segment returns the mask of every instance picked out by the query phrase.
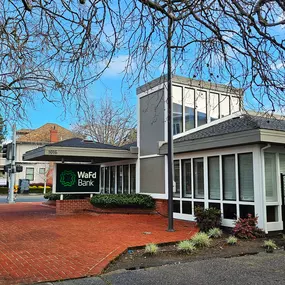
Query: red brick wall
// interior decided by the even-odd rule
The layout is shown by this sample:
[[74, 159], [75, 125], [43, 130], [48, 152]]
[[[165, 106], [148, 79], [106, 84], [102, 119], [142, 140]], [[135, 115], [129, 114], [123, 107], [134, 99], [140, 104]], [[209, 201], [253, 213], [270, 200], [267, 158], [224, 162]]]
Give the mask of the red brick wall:
[[160, 214], [164, 216], [168, 216], [168, 200], [159, 199], [155, 199], [156, 203], [156, 211]]
[[[126, 208], [118, 209], [104, 209], [96, 208], [90, 203], [89, 199], [85, 199], [81, 200], [57, 200], [56, 203], [56, 213], [59, 214], [65, 214], [78, 212], [84, 210], [96, 210], [99, 212], [112, 213], [116, 212], [121, 213], [153, 213], [153, 211], [151, 210], [137, 209], [124, 209]], [[155, 199], [156, 202], [155, 211], [164, 216], [168, 216], [168, 200], [159, 199]]]
[[63, 214], [79, 212], [79, 211], [93, 209], [93, 205], [90, 203], [89, 199], [85, 199], [79, 200], [57, 200], [56, 203], [56, 213], [59, 214]]

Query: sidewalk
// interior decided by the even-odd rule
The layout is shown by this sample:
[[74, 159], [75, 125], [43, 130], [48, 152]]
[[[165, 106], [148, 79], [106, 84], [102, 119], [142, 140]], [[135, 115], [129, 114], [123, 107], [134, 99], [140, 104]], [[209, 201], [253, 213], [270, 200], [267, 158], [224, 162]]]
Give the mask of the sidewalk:
[[0, 284], [31, 284], [37, 282], [50, 281], [90, 276], [100, 274], [107, 264], [128, 247], [144, 245], [150, 242], [159, 243], [176, 241], [190, 238], [197, 231], [193, 224], [185, 221], [175, 221], [175, 233], [167, 232], [167, 219], [158, 215], [152, 215], [88, 214], [61, 216], [56, 216], [53, 208], [43, 207], [40, 203], [21, 203], [12, 205], [0, 205]]

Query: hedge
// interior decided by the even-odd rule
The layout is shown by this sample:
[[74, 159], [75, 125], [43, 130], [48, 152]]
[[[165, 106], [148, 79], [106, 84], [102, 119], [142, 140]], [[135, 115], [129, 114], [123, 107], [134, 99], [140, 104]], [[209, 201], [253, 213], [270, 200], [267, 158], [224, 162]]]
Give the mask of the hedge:
[[[63, 194], [63, 200], [67, 200], [80, 199], [85, 199], [90, 197], [90, 194]], [[58, 194], [48, 193], [44, 195], [44, 198], [50, 200], [54, 201], [56, 200], [60, 200], [60, 194]]]
[[150, 209], [154, 208], [155, 204], [154, 200], [151, 196], [142, 194], [99, 194], [93, 196], [90, 201], [93, 206], [104, 208], [112, 208], [116, 207], [121, 208], [119, 207], [130, 208], [146, 208]]

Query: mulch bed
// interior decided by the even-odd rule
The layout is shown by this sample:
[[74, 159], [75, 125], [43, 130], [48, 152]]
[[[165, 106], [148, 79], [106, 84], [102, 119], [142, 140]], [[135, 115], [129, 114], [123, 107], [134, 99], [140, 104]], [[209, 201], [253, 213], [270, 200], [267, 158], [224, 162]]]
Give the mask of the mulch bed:
[[[211, 247], [196, 250], [194, 253], [188, 254], [178, 251], [176, 244], [170, 244], [160, 245], [158, 253], [154, 255], [146, 255], [143, 248], [129, 249], [115, 260], [105, 269], [105, 273], [121, 269], [132, 270], [147, 268], [170, 264], [177, 264], [187, 262], [217, 258], [229, 258], [238, 256], [251, 255], [256, 254], [260, 252], [264, 252], [265, 250], [262, 246], [264, 242], [265, 238], [262, 238], [254, 240], [239, 240], [237, 245], [229, 246], [225, 241], [226, 235], [221, 238], [211, 240]], [[284, 247], [284, 240], [282, 236], [277, 236], [272, 238], [280, 248]]]

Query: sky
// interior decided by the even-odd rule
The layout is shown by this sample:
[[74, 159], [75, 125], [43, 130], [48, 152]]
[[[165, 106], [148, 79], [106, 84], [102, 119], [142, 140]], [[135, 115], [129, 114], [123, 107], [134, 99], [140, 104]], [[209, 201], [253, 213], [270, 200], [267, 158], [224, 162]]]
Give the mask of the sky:
[[[136, 105], [136, 86], [135, 86], [128, 90], [124, 87], [124, 95], [121, 87], [121, 83], [123, 78], [122, 72], [124, 68], [125, 58], [120, 58], [115, 59], [102, 78], [89, 87], [87, 94], [88, 98], [97, 101], [107, 95], [112, 97], [115, 102], [122, 100], [123, 94], [126, 101], [127, 100], [129, 105], [134, 106]], [[33, 129], [38, 128], [47, 123], [55, 123], [69, 129], [79, 120], [76, 117], [76, 110], [70, 110], [65, 113], [62, 106], [53, 104], [46, 101], [40, 100], [40, 96], [35, 102], [34, 107], [28, 106], [26, 110], [29, 122], [18, 122], [17, 129], [24, 128], [29, 128]]]

